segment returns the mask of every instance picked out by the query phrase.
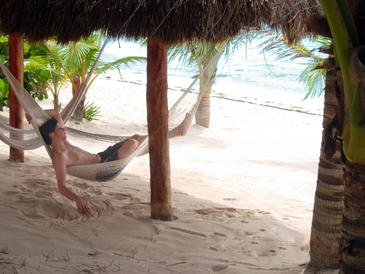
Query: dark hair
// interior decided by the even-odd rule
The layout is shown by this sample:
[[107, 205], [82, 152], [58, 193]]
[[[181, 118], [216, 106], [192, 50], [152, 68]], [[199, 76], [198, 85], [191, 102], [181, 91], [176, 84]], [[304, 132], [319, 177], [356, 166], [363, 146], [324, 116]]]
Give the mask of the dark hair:
[[51, 145], [52, 144], [52, 140], [49, 135], [51, 133], [54, 131], [57, 125], [58, 121], [54, 118], [51, 118], [49, 119], [39, 127], [39, 130], [44, 140], [47, 145]]

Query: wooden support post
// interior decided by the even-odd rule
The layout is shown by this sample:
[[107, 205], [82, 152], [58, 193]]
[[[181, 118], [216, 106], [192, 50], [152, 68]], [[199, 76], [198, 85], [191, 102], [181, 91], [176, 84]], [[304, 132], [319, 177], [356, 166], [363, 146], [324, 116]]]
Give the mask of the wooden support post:
[[157, 40], [149, 39], [147, 47], [147, 112], [149, 143], [151, 197], [151, 218], [170, 221], [172, 217], [171, 208], [171, 193], [170, 170], [169, 145], [168, 134], [168, 113], [167, 90], [168, 86], [167, 81], [167, 46]]
[[[21, 35], [15, 34], [9, 35], [9, 68], [11, 72], [20, 83], [23, 83], [24, 64], [23, 55], [23, 39]], [[25, 128], [24, 127], [24, 111], [22, 107], [18, 101], [11, 87], [9, 87], [9, 106], [10, 110], [9, 117], [9, 124], [13, 127], [21, 129]], [[10, 155], [9, 160], [13, 161], [24, 162], [24, 151], [10, 147]]]

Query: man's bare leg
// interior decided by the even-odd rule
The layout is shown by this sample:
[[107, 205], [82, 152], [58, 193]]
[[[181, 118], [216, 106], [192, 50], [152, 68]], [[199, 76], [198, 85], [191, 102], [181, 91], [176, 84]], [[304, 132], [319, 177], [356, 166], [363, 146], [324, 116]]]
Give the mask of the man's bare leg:
[[131, 138], [126, 141], [125, 142], [118, 151], [118, 158], [121, 159], [127, 158], [129, 156], [136, 150], [139, 144], [137, 141]]
[[136, 134], [134, 135], [129, 139], [133, 139], [136, 140], [138, 143], [139, 146], [147, 137], [146, 135], [140, 135]]
[[[136, 149], [144, 142], [147, 137], [146, 135], [142, 135], [134, 134], [130, 139], [134, 140], [138, 143]], [[149, 152], [148, 145], [148, 143], [143, 144], [144, 147], [139, 149], [141, 150], [138, 152], [137, 156], [141, 156]]]
[[[184, 136], [186, 135], [191, 123], [192, 119], [192, 115], [189, 113], [187, 113], [184, 119], [181, 124], [180, 124], [176, 127], [168, 132], [168, 138], [173, 138], [179, 136]], [[135, 134], [122, 146], [118, 152], [118, 155], [120, 159], [119, 151], [123, 149], [127, 144], [131, 148], [126, 148], [126, 151], [128, 151], [124, 157], [127, 157], [136, 150], [138, 146], [140, 146], [147, 137], [146, 135], [141, 135]], [[144, 144], [144, 147], [140, 149], [142, 150], [136, 155], [139, 156], [149, 153], [148, 144]], [[134, 142], [134, 145], [128, 144], [128, 141]], [[128, 150], [130, 149], [131, 151]]]

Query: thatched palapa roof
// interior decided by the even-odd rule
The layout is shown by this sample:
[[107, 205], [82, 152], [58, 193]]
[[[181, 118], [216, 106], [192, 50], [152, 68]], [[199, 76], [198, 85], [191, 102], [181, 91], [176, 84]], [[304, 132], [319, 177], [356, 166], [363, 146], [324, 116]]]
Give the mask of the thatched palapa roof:
[[52, 37], [61, 42], [77, 41], [80, 37], [85, 37], [97, 30], [102, 29], [109, 35], [113, 37], [124, 37], [137, 39], [144, 38], [156, 38], [168, 44], [194, 40], [218, 42], [234, 36], [244, 30], [259, 29], [264, 25], [283, 30], [284, 35], [291, 41], [297, 40], [307, 34], [305, 22], [309, 18], [318, 16], [320, 8], [317, 0], [196, 0], [64, 0], [29, 0], [25, 1], [13, 0], [0, 0], [0, 31], [6, 34], [17, 33], [22, 34], [32, 41], [44, 40]]

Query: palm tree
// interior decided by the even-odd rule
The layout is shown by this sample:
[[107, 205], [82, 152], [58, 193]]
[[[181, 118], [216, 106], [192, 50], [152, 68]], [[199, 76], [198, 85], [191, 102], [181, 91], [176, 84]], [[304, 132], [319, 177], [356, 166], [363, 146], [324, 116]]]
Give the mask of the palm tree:
[[216, 44], [204, 42], [192, 42], [170, 47], [169, 52], [169, 59], [179, 58], [183, 63], [190, 64], [196, 63], [199, 73], [199, 79], [200, 83], [199, 87], [200, 91], [205, 91], [195, 115], [196, 124], [209, 128], [210, 122], [210, 115], [211, 111], [210, 106], [210, 96], [212, 87], [216, 76], [218, 63], [223, 55], [228, 56], [241, 45], [243, 40], [252, 38], [248, 33], [244, 35], [241, 35], [229, 40], [221, 42]]
[[[72, 86], [73, 95], [85, 80], [87, 75], [100, 52], [102, 48], [103, 37], [101, 33], [95, 33], [85, 39], [80, 39], [79, 41], [70, 43], [66, 45], [59, 45], [54, 41], [50, 41], [41, 44], [45, 54], [44, 58], [46, 59], [48, 68], [50, 73], [49, 83], [48, 87], [54, 98], [54, 102], [55, 108], [59, 108], [58, 96], [65, 81], [67, 80], [71, 82]], [[118, 69], [122, 66], [144, 61], [145, 57], [130, 56], [128, 57], [120, 58], [111, 62], [104, 62], [100, 60], [97, 63], [90, 80], [86, 88], [88, 90], [96, 78], [101, 74], [111, 70]], [[74, 113], [74, 120], [80, 120], [83, 118], [85, 96]]]
[[[78, 42], [69, 44], [63, 51], [63, 54], [65, 67], [68, 72], [73, 88], [73, 92], [75, 92], [85, 80], [88, 72], [91, 68], [102, 48], [103, 37], [100, 32], [90, 36], [86, 39], [82, 39]], [[98, 76], [110, 70], [118, 69], [120, 73], [120, 67], [123, 65], [129, 65], [138, 62], [142, 62], [146, 60], [146, 57], [132, 56], [120, 58], [111, 62], [104, 62], [100, 60], [98, 61], [92, 76], [86, 88], [86, 92]], [[85, 111], [84, 106], [85, 96], [74, 113], [74, 120], [81, 120]]]
[[[64, 47], [60, 48], [60, 55], [63, 61], [63, 66], [65, 73], [69, 79], [72, 84], [72, 94], [75, 95], [75, 94], [85, 80], [88, 72], [92, 65], [93, 61], [95, 61], [101, 47], [101, 40], [102, 36], [99, 33], [95, 33], [85, 39], [78, 40], [80, 41], [70, 43]], [[82, 120], [84, 112], [84, 108], [85, 96], [80, 102], [75, 111], [73, 118], [78, 121]]]
[[59, 95], [64, 85], [67, 80], [67, 78], [63, 72], [62, 65], [62, 60], [59, 52], [60, 50], [58, 45], [53, 41], [48, 41], [46, 42], [40, 42], [36, 44], [31, 47], [30, 52], [32, 52], [32, 57], [25, 61], [25, 69], [33, 73], [34, 77], [39, 77], [43, 80], [46, 90], [50, 91], [53, 97], [53, 101], [54, 109], [61, 110], [61, 105], [59, 101]]
[[343, 119], [341, 114], [343, 94], [337, 79], [337, 72], [333, 56], [327, 63], [326, 85], [323, 116], [323, 123], [322, 140], [314, 205], [311, 231], [310, 246], [310, 267], [318, 269], [328, 269], [338, 268], [339, 264], [339, 256], [340, 240], [342, 236], [342, 217], [344, 206], [344, 196], [343, 165], [341, 158], [341, 148], [342, 142], [340, 138], [341, 134], [341, 128], [340, 123]]
[[345, 162], [344, 209], [342, 225], [342, 236], [340, 252], [340, 273], [365, 273], [365, 254], [364, 249], [365, 229], [365, 201], [364, 197], [365, 185], [365, 128], [364, 123], [365, 111], [364, 98], [365, 90], [363, 85], [365, 77], [365, 47], [360, 45], [364, 43], [364, 37], [360, 35], [365, 31], [364, 5], [363, 1], [325, 0], [321, 0], [321, 4], [326, 16], [331, 31], [333, 42], [336, 61], [341, 71], [343, 81], [344, 99], [344, 118], [342, 138], [343, 138], [343, 151]]
[[224, 42], [216, 44], [208, 43], [200, 43], [188, 44], [171, 47], [169, 50], [170, 60], [178, 56], [186, 63], [190, 64], [195, 62], [198, 68], [199, 72], [199, 90], [204, 91], [203, 96], [201, 100], [195, 115], [196, 123], [207, 128], [209, 127], [210, 123], [210, 94], [213, 83], [216, 76], [217, 67], [219, 59], [223, 52]]

